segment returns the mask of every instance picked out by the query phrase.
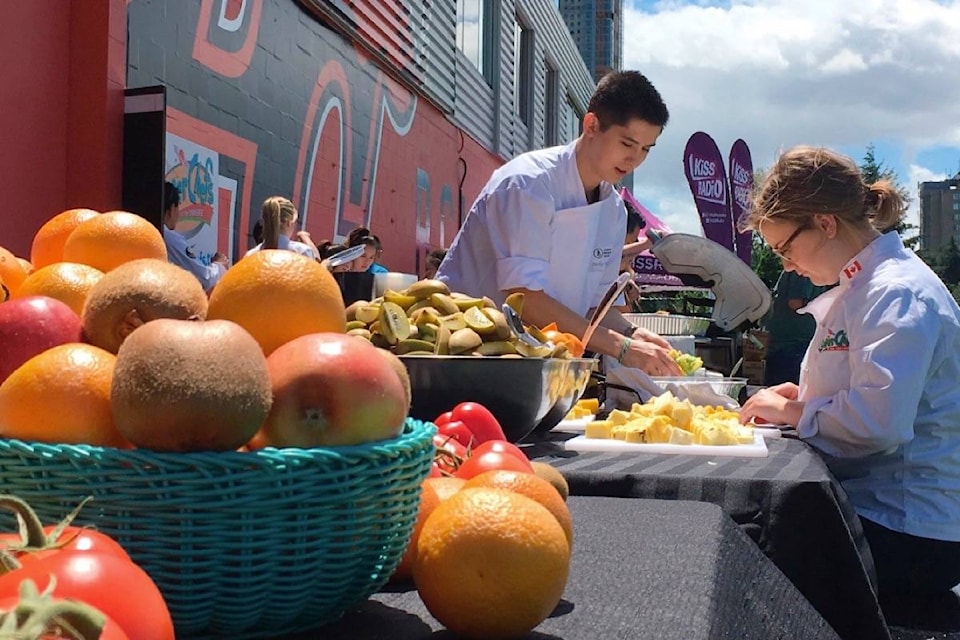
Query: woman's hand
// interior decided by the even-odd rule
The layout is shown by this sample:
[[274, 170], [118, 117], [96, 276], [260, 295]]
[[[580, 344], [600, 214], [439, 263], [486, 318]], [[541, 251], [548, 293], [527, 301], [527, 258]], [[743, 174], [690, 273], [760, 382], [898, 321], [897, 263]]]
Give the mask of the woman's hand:
[[740, 419], [741, 423], [753, 422], [797, 426], [802, 415], [803, 403], [797, 400], [798, 386], [792, 383], [785, 383], [777, 386], [760, 390], [746, 401], [740, 411]]

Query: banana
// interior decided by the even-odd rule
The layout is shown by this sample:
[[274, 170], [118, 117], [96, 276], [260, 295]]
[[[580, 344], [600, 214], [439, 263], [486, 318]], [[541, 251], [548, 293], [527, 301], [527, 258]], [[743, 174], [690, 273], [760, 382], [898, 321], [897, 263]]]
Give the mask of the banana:
[[450, 337], [449, 342], [449, 350], [450, 354], [455, 355], [469, 353], [481, 346], [483, 343], [482, 338], [473, 330], [469, 328], [465, 328], [453, 332]]
[[388, 289], [383, 293], [384, 300], [396, 304], [405, 310], [410, 307], [418, 301], [418, 299], [412, 296], [408, 295]]
[[437, 331], [436, 342], [434, 352], [437, 355], [449, 355], [449, 344], [451, 336], [451, 330], [445, 325], [441, 324]]
[[415, 351], [426, 351], [433, 354], [434, 344], [426, 341], [414, 339], [406, 339], [398, 342], [395, 347], [395, 353], [398, 355], [403, 355]]
[[354, 329], [366, 329], [368, 324], [358, 320], [351, 320], [346, 323], [345, 329], [347, 333]]
[[484, 343], [473, 352], [483, 356], [499, 356], [518, 353], [513, 343], [506, 341], [492, 341]]
[[432, 293], [429, 298], [433, 306], [441, 313], [447, 315], [456, 313], [460, 310], [453, 298], [446, 294], [440, 293]]
[[347, 331], [347, 335], [350, 335], [364, 338], [365, 339], [370, 340], [372, 336], [371, 332], [365, 328], [355, 328]]
[[360, 307], [369, 305], [370, 303], [364, 300], [357, 300], [352, 303], [346, 307], [346, 319], [349, 321], [356, 319], [356, 312]]
[[441, 294], [450, 295], [449, 287], [441, 281], [433, 279], [427, 279], [415, 282], [402, 292], [406, 295], [411, 296], [419, 300], [426, 298], [434, 294]]
[[548, 346], [541, 346], [535, 347], [519, 341], [514, 344], [518, 353], [525, 357], [545, 358], [550, 357], [553, 350]]
[[484, 301], [480, 298], [463, 297], [461, 298], [453, 297], [454, 302], [460, 311], [464, 311], [464, 312], [471, 308], [479, 308], [484, 306]]
[[440, 318], [440, 314], [432, 307], [424, 307], [414, 311], [413, 313], [407, 313], [413, 323], [418, 325], [429, 324], [439, 324]]

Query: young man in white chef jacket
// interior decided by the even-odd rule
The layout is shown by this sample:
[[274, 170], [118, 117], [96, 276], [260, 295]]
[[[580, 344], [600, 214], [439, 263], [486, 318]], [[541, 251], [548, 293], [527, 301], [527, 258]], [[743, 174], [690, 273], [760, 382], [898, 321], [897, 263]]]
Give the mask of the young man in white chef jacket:
[[[555, 321], [560, 330], [582, 336], [587, 328], [589, 312], [598, 305], [607, 287], [617, 278], [626, 226], [626, 209], [614, 184], [638, 167], [652, 149], [668, 120], [668, 111], [659, 93], [645, 76], [635, 71], [613, 72], [601, 79], [584, 115], [582, 135], [568, 145], [533, 151], [518, 156], [495, 171], [473, 205], [436, 275], [453, 290], [476, 296], [488, 296], [500, 305], [510, 292], [524, 292], [523, 322], [541, 327]], [[625, 366], [640, 368], [651, 375], [680, 375], [679, 369], [668, 353], [670, 345], [656, 334], [635, 328], [613, 309], [587, 345], [590, 350], [611, 356]]]

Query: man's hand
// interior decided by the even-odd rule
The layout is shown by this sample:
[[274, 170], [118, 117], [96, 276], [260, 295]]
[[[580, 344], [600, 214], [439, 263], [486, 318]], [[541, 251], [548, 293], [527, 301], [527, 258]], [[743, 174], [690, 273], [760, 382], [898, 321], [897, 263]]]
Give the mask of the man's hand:
[[635, 327], [632, 336], [634, 339], [645, 340], [668, 350], [672, 348], [669, 342], [657, 334], [644, 328]]
[[211, 263], [218, 264], [222, 265], [225, 268], [229, 268], [230, 265], [228, 257], [224, 254], [220, 252], [216, 252], [211, 259]]
[[[657, 339], [657, 343], [639, 336], [632, 338], [629, 346], [621, 361], [624, 366], [638, 368], [652, 376], [679, 376], [683, 375], [678, 365], [669, 354], [670, 345], [657, 335], [650, 334]], [[666, 347], [658, 343], [663, 342]]]
[[740, 422], [746, 423], [752, 420], [757, 423], [767, 423], [797, 426], [802, 415], [803, 403], [796, 400], [798, 387], [792, 383], [786, 383], [781, 385], [760, 390], [746, 401], [740, 411]]

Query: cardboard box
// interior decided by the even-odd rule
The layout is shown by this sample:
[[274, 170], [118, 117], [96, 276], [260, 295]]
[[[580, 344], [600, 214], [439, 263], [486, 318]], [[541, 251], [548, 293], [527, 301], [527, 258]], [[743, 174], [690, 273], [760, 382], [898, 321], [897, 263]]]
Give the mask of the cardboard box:
[[743, 376], [748, 378], [748, 384], [761, 385], [764, 383], [765, 369], [765, 360], [753, 361], [749, 360], [745, 360], [742, 366], [741, 373]]
[[747, 362], [764, 360], [769, 342], [769, 333], [765, 331], [753, 331], [744, 334], [742, 341], [743, 358]]

